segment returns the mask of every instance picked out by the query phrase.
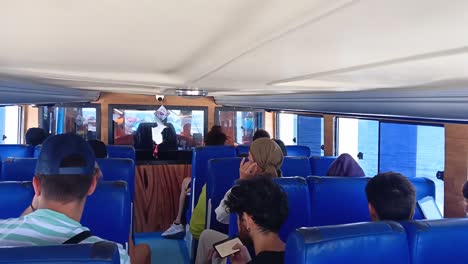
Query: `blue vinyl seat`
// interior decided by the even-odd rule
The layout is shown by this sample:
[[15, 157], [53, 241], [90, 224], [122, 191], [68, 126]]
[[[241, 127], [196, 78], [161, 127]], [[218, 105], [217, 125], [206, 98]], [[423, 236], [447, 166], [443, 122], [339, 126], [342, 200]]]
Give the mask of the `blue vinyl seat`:
[[37, 159], [35, 158], [8, 158], [2, 162], [2, 171], [0, 179], [2, 181], [31, 181], [34, 175]]
[[[24, 157], [33, 157], [34, 147], [29, 145], [11, 144], [0, 144], [0, 162], [3, 162], [4, 161], [9, 158]], [[0, 163], [0, 167], [3, 165]], [[1, 172], [1, 168], [0, 169], [0, 174]]]
[[299, 157], [297, 156], [304, 157], [302, 156], [309, 157], [311, 156], [311, 152], [309, 147], [308, 146], [294, 145], [290, 145], [286, 146], [287, 155], [289, 156], [292, 156]]
[[236, 150], [234, 146], [207, 146], [203, 147], [198, 147], [193, 150], [192, 167], [191, 194], [191, 203], [190, 212], [194, 208], [197, 202], [203, 186], [206, 184], [206, 180], [208, 176], [208, 162], [210, 159], [221, 158], [231, 158], [236, 157]]
[[209, 174], [208, 175], [206, 186], [207, 203], [206, 228], [215, 230], [227, 234], [228, 230], [228, 226], [217, 221], [215, 211], [227, 191], [234, 185], [235, 181], [239, 179], [239, 168], [242, 158], [222, 158], [220, 159], [213, 159], [209, 160], [208, 167]]
[[248, 154], [249, 152], [249, 147], [251, 146], [247, 145], [238, 145], [236, 148], [237, 156], [244, 155]]
[[96, 190], [92, 195], [87, 198], [81, 221], [82, 225], [88, 227], [94, 235], [98, 236], [104, 239], [122, 244], [125, 248], [125, 245], [128, 241], [131, 228], [131, 204], [130, 195], [127, 188], [127, 183], [123, 181], [119, 181], [109, 182], [103, 181], [98, 183]]
[[405, 228], [407, 233], [411, 260], [411, 264], [461, 263], [466, 263], [468, 256], [466, 249], [468, 242], [468, 218], [461, 219], [452, 219], [428, 220], [404, 222], [402, 223]]
[[57, 263], [87, 263], [91, 264], [120, 263], [119, 252], [116, 244], [105, 241], [92, 244], [66, 245], [42, 246], [4, 248], [0, 248], [0, 263], [8, 263], [12, 264], [17, 263], [32, 263], [36, 264]]
[[299, 176], [306, 177], [310, 175], [311, 175], [309, 160], [307, 157], [296, 157], [286, 156], [288, 157], [284, 157], [283, 162], [281, 169], [283, 176], [287, 177], [294, 176]]
[[310, 158], [311, 175], [318, 176], [326, 176], [326, 174], [330, 166], [337, 158], [338, 157], [332, 156], [314, 156]]
[[395, 222], [390, 222], [382, 221], [378, 222], [361, 223], [345, 225], [308, 228], [303, 228], [296, 231], [291, 234], [287, 242], [285, 256], [285, 263], [304, 264], [343, 263], [352, 264], [374, 263], [385, 264], [410, 264], [406, 234], [404, 228], [399, 224]]
[[34, 190], [31, 182], [0, 182], [0, 219], [16, 218], [20, 216], [24, 211], [24, 210], [30, 206], [32, 199], [34, 195]]
[[133, 160], [128, 158], [105, 158], [103, 159], [96, 159], [96, 163], [97, 162], [101, 170], [103, 176], [102, 179], [104, 181], [123, 181], [127, 182], [129, 191], [130, 191], [130, 196], [133, 202], [134, 193], [135, 177], [135, 164]]
[[134, 160], [136, 159], [136, 154], [135, 149], [133, 146], [129, 145], [109, 145], [107, 146], [108, 156], [110, 158], [126, 158]]

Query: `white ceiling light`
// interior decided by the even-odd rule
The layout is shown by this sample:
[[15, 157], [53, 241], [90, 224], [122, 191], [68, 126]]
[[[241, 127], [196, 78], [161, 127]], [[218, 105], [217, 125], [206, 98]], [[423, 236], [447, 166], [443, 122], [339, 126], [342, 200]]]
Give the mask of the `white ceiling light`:
[[176, 91], [176, 95], [179, 96], [196, 97], [205, 97], [209, 94], [208, 93], [206, 90], [194, 89], [177, 89]]

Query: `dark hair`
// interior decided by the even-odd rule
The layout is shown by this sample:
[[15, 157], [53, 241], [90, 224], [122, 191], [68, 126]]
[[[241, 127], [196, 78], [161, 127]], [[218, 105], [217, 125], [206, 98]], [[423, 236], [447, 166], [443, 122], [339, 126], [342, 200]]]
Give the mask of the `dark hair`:
[[[90, 175], [35, 175], [40, 181], [43, 194], [45, 198], [52, 200], [63, 202], [69, 202], [83, 199], [86, 195], [91, 185], [93, 176], [92, 174]], [[86, 158], [80, 155], [70, 155], [62, 160], [59, 166], [63, 168], [68, 167], [82, 167], [86, 166]]]
[[177, 134], [174, 127], [171, 123], [167, 123], [166, 126], [161, 133], [162, 135], [163, 142], [165, 142], [171, 144], [177, 144]]
[[225, 202], [227, 209], [230, 213], [234, 213], [240, 216], [245, 213], [252, 217], [253, 221], [260, 227], [263, 232], [271, 232], [278, 233], [282, 225], [285, 221], [288, 215], [288, 205], [287, 196], [280, 186], [271, 179], [266, 177], [258, 177], [248, 180], [239, 180], [236, 186], [232, 188]]
[[278, 145], [281, 149], [283, 153], [283, 156], [287, 156], [287, 150], [285, 145], [283, 141], [279, 139], [273, 139]]
[[35, 127], [36, 128], [29, 128], [26, 133], [25, 136], [26, 144], [30, 145], [35, 146], [42, 144], [44, 140], [48, 137], [48, 134], [44, 129]]
[[217, 125], [216, 125], [212, 127], [212, 128], [207, 134], [207, 135], [205, 139], [205, 145], [209, 146], [218, 145], [224, 145], [227, 139], [227, 136], [223, 133], [222, 128], [221, 126]]
[[365, 189], [368, 201], [374, 208], [380, 220], [392, 220], [396, 221], [411, 220], [414, 208], [416, 203], [415, 198], [415, 189], [411, 182], [405, 177], [402, 174], [393, 172], [384, 172], [386, 173], [381, 173], [369, 180]]
[[251, 140], [255, 141], [256, 139], [263, 138], [271, 138], [270, 134], [265, 130], [263, 129], [257, 129], [253, 136], [253, 139]]
[[152, 130], [153, 127], [157, 127], [157, 123], [140, 123], [134, 135], [134, 146], [136, 149], [151, 150], [153, 149], [153, 145]]
[[107, 148], [104, 142], [103, 142], [99, 140], [93, 139], [87, 141], [90, 146], [93, 150], [96, 157], [97, 158], [107, 158], [108, 155]]
[[468, 182], [467, 180], [464, 184], [463, 189], [463, 195], [465, 199], [468, 199]]

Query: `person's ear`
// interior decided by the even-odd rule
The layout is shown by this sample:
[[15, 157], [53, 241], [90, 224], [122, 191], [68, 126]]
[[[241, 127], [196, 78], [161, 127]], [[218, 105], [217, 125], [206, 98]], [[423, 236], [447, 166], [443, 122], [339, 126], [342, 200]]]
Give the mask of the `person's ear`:
[[371, 203], [368, 203], [368, 205], [370, 216], [372, 221], [379, 221], [379, 217], [375, 209]]
[[246, 227], [249, 232], [255, 227], [255, 223], [252, 218], [251, 216], [244, 212], [243, 215], [243, 217], [245, 224]]
[[91, 184], [88, 190], [87, 195], [89, 196], [93, 194], [97, 186], [97, 177], [93, 175]]
[[33, 179], [32, 183], [33, 185], [34, 191], [36, 196], [40, 196], [42, 192], [40, 179], [34, 176]]

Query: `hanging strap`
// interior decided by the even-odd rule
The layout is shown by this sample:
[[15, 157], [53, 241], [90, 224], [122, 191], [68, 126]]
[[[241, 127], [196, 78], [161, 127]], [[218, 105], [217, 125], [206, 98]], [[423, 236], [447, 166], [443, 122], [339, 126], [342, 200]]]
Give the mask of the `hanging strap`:
[[65, 244], [78, 244], [88, 238], [92, 236], [92, 233], [89, 231], [84, 231], [76, 235], [64, 242], [62, 243]]

